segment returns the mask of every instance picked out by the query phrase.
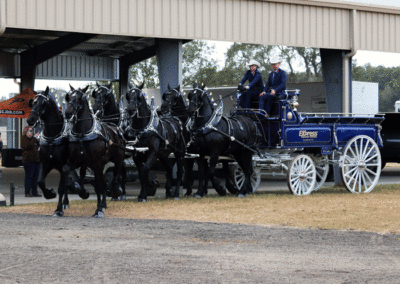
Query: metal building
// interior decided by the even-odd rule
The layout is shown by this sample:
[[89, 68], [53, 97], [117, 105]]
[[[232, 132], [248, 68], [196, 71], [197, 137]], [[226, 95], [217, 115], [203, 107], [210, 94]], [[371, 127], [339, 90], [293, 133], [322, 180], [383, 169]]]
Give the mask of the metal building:
[[94, 79], [120, 79], [123, 93], [126, 88], [129, 66], [157, 54], [160, 74], [161, 90], [165, 89], [168, 82], [175, 84], [181, 83], [182, 43], [195, 39], [230, 41], [271, 45], [282, 45], [320, 48], [329, 110], [348, 112], [348, 94], [350, 78], [351, 58], [358, 49], [394, 52], [400, 52], [400, 8], [366, 5], [336, 0], [155, 0], [0, 0], [0, 77], [21, 77], [21, 87], [33, 86], [35, 78]]

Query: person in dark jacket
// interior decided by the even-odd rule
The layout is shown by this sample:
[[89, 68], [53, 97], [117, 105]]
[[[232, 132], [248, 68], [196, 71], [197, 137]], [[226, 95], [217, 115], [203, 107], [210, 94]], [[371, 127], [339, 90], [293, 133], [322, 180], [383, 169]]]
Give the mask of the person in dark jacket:
[[281, 61], [279, 58], [273, 58], [270, 62], [274, 70], [270, 73], [267, 83], [264, 88], [263, 92], [260, 95], [259, 108], [266, 111], [265, 118], [269, 118], [271, 114], [271, 109], [274, 101], [277, 95], [283, 95], [286, 89], [286, 85], [287, 77], [286, 72], [279, 68]]
[[22, 152], [22, 162], [24, 167], [25, 173], [25, 197], [41, 197], [42, 195], [38, 194], [37, 189], [37, 184], [40, 167], [39, 144], [39, 140], [33, 135], [33, 131], [32, 127], [26, 126], [23, 131], [23, 135], [21, 140]]
[[0, 155], [3, 148], [3, 142], [1, 136], [1, 132], [0, 135]]
[[[257, 69], [261, 67], [260, 63], [255, 60], [250, 60], [248, 64], [250, 68], [245, 74], [243, 78], [240, 82], [237, 89], [241, 91], [246, 90], [248, 91], [243, 92], [239, 99], [239, 103], [240, 107], [245, 108], [250, 108], [251, 104], [251, 97], [258, 96], [260, 92], [264, 87], [261, 73]], [[247, 81], [250, 83], [244, 87], [243, 85]]]

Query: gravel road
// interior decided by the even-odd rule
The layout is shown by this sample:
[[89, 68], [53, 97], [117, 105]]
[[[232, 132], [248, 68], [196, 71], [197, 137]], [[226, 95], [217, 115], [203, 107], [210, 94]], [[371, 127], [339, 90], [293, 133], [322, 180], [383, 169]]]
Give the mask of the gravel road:
[[101, 219], [66, 217], [57, 219], [49, 216], [34, 216], [0, 213], [0, 283], [399, 283], [400, 275], [400, 236], [391, 234], [383, 235], [365, 232], [305, 229], [180, 221], [115, 219], [107, 218]]

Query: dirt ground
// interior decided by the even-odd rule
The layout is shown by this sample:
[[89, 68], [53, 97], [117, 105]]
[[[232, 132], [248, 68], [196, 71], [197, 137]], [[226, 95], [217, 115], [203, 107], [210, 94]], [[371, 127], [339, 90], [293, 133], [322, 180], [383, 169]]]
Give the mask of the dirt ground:
[[33, 216], [5, 213], [0, 213], [1, 230], [0, 235], [0, 283], [398, 283], [400, 275], [400, 236], [391, 234], [383, 235], [365, 232], [306, 229], [195, 222], [189, 221], [106, 219], [81, 218], [75, 217], [53, 218], [49, 216]]

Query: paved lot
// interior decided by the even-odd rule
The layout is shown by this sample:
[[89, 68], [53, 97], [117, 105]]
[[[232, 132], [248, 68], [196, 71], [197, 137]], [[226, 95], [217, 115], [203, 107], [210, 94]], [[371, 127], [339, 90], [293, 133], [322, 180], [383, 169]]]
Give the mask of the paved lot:
[[[57, 199], [47, 200], [44, 198], [26, 198], [24, 195], [24, 171], [22, 167], [16, 168], [8, 168], [0, 167], [2, 173], [0, 193], [4, 195], [8, 205], [10, 204], [10, 183], [13, 183], [16, 188], [15, 193], [15, 204], [23, 204], [41, 202], [53, 202]], [[263, 176], [258, 190], [261, 191], [274, 190], [272, 191], [283, 190], [287, 191], [288, 189], [285, 177], [273, 177]], [[382, 171], [379, 183], [382, 184], [393, 184], [400, 183], [400, 164], [388, 164], [388, 166]], [[46, 179], [46, 183], [47, 187], [57, 190], [59, 179], [59, 173], [53, 169]], [[127, 198], [136, 198], [140, 191], [140, 184], [138, 180], [127, 184]], [[164, 176], [161, 174], [157, 175], [162, 184], [157, 191], [157, 196], [165, 196], [164, 184], [162, 183]], [[91, 194], [90, 199], [95, 199], [96, 197], [94, 189], [90, 184], [86, 184], [85, 188], [89, 190]], [[71, 194], [69, 196], [70, 200], [80, 200], [78, 195]], [[328, 186], [333, 185], [333, 181], [324, 183]], [[217, 193], [211, 188], [208, 193], [213, 194]], [[40, 188], [37, 192], [41, 193]]]

